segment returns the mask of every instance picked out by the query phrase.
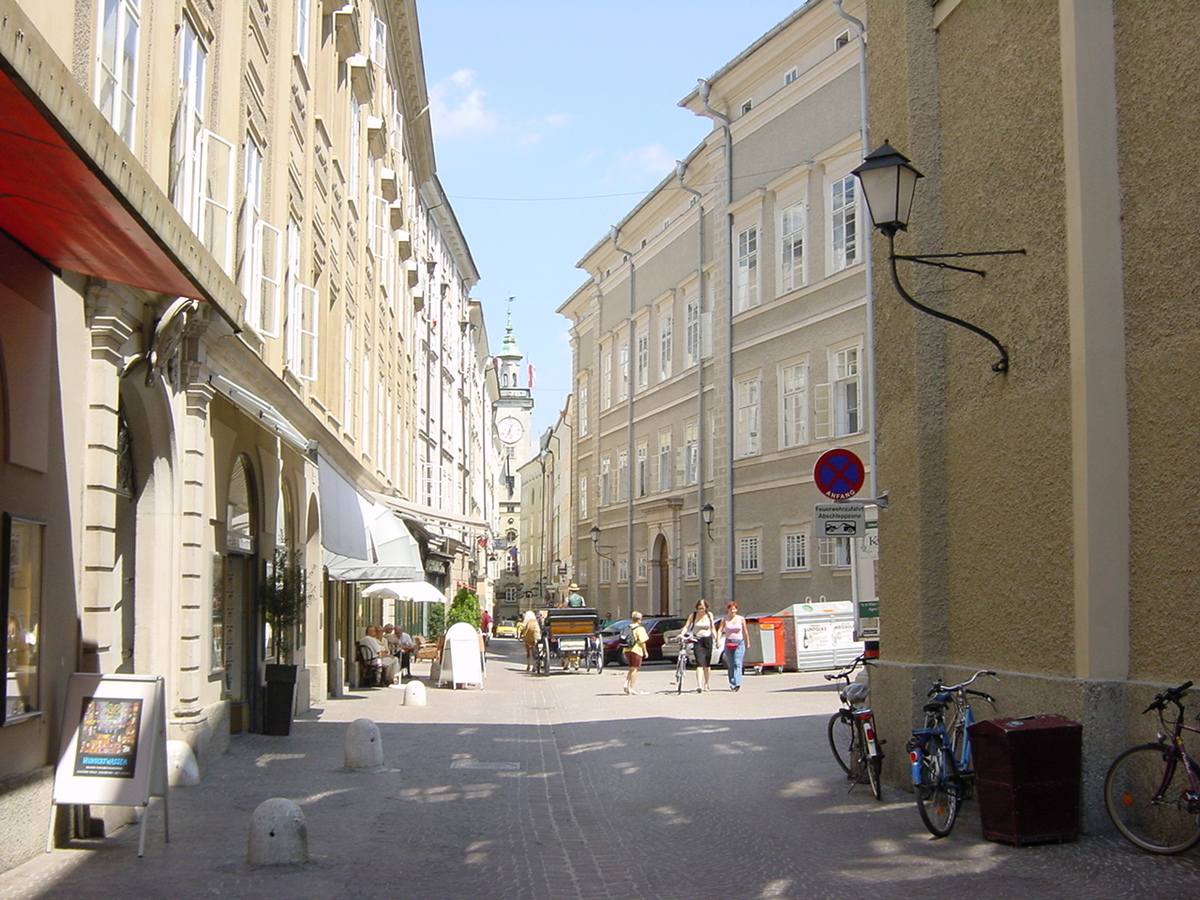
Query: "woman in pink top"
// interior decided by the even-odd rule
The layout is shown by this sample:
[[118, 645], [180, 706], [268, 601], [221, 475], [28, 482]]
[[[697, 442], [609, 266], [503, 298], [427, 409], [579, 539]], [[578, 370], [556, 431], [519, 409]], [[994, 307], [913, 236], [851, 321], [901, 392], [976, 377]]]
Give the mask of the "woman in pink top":
[[745, 618], [738, 614], [737, 602], [729, 602], [727, 606], [727, 613], [718, 626], [717, 639], [722, 648], [731, 690], [736, 692], [740, 690], [748, 629]]

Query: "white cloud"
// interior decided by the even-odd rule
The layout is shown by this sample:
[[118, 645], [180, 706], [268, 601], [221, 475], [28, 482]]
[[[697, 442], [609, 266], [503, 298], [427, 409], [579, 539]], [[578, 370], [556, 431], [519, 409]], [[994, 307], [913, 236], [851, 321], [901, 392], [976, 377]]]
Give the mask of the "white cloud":
[[499, 117], [485, 108], [484, 99], [487, 93], [475, 85], [475, 73], [468, 69], [461, 69], [449, 77], [435, 84], [430, 90], [430, 110], [434, 132], [439, 139], [467, 138], [491, 134], [498, 130], [500, 123]]
[[618, 164], [621, 170], [627, 174], [661, 177], [673, 170], [675, 166], [675, 158], [665, 146], [658, 144], [653, 144], [637, 148], [618, 157]]

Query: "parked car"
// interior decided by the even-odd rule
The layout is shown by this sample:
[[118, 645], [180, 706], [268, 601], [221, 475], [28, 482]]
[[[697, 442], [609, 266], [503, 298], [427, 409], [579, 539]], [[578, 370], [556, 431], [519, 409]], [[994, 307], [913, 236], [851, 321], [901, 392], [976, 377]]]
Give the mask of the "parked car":
[[497, 622], [494, 629], [494, 635], [497, 637], [514, 638], [518, 637], [518, 624], [515, 620], [505, 619]]
[[[646, 660], [661, 660], [666, 658], [663, 652], [663, 644], [665, 635], [668, 631], [681, 629], [686, 619], [676, 617], [647, 616], [642, 618], [642, 624], [648, 635]], [[624, 651], [620, 644], [620, 634], [625, 625], [633, 621], [627, 618], [613, 621], [602, 629], [601, 636], [604, 647], [605, 664], [624, 664]]]
[[[681, 627], [665, 633], [662, 648], [664, 658], [673, 660], [677, 659], [682, 638], [683, 629]], [[711, 666], [716, 667], [723, 666], [723, 656], [721, 647], [715, 639], [715, 631], [711, 654]], [[693, 666], [692, 653], [688, 654], [688, 667]], [[722, 620], [718, 619], [717, 624]]]

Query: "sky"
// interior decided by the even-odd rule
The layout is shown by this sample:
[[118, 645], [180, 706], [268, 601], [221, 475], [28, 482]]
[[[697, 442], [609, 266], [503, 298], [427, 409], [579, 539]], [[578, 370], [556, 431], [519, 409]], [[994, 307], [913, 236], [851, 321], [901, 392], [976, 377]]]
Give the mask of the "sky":
[[700, 79], [713, 74], [803, 4], [801, 0], [567, 0], [418, 0], [418, 16], [439, 179], [462, 229], [481, 279], [471, 294], [482, 303], [492, 352], [499, 352], [510, 305], [515, 338], [526, 362], [535, 366], [533, 428], [536, 437], [552, 426], [571, 391], [570, 322], [556, 311], [588, 278], [575, 264], [706, 136], [712, 122], [678, 106]]

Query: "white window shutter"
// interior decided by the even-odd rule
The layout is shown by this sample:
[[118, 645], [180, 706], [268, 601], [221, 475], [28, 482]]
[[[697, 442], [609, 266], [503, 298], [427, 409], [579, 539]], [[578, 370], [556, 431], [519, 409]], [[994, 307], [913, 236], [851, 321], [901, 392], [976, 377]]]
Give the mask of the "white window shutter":
[[202, 241], [225, 271], [232, 274], [233, 247], [232, 239], [235, 166], [236, 155], [233, 144], [206, 128], [201, 134], [201, 170], [203, 181], [201, 188], [202, 219], [201, 226]]
[[296, 302], [297, 321], [295, 326], [297, 342], [297, 367], [295, 373], [299, 378], [310, 381], [315, 381], [317, 376], [318, 328], [317, 322], [319, 307], [317, 290], [307, 285], [297, 283], [294, 287]]
[[275, 338], [279, 336], [280, 310], [280, 300], [283, 262], [282, 231], [260, 219], [255, 225], [254, 248], [258, 270], [252, 274], [254, 279], [251, 290], [255, 292], [260, 312], [254, 325], [264, 336]]
[[814, 408], [814, 431], [816, 440], [826, 439], [833, 436], [832, 383], [822, 383], [814, 386], [813, 392]]

